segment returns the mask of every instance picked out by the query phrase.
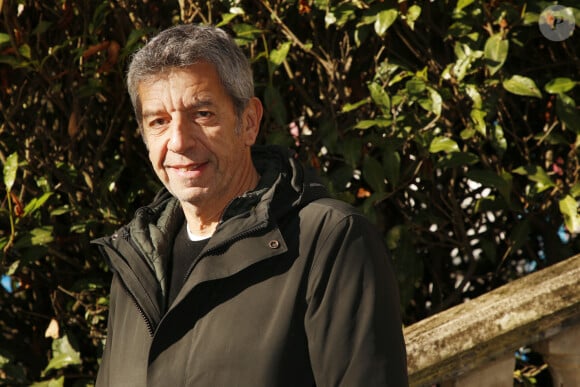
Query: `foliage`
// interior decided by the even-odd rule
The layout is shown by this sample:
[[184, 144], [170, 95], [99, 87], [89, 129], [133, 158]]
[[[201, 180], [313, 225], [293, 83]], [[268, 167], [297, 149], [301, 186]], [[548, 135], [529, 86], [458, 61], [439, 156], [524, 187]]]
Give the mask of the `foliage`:
[[[0, 212], [3, 286], [0, 290], [0, 380], [13, 384], [62, 385], [92, 385], [106, 332], [108, 268], [88, 241], [114, 230], [150, 199], [159, 186], [149, 168], [145, 149], [135, 130], [131, 108], [122, 85], [128, 56], [157, 30], [179, 22], [217, 23], [229, 30], [252, 59], [256, 80], [256, 91], [267, 107], [260, 141], [293, 146], [305, 163], [320, 171], [334, 195], [361, 208], [383, 230], [397, 268], [406, 323], [411, 323], [532, 271], [566, 258], [578, 251], [580, 181], [578, 151], [580, 127], [578, 34], [558, 43], [545, 38], [537, 27], [541, 12], [553, 3], [538, 0], [328, 1], [169, 1], [143, 2], [68, 0], [41, 2], [33, 0], [0, 0], [2, 22], [0, 32], [0, 157], [3, 173]], [[563, 3], [580, 19], [574, 0]]]

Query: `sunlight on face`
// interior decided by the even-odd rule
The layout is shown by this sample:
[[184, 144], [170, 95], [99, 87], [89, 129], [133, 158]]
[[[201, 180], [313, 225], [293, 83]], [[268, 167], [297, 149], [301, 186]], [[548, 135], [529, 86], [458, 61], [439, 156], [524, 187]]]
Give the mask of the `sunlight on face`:
[[261, 109], [257, 117], [255, 110], [256, 102], [252, 100], [240, 117], [236, 117], [233, 102], [223, 87], [214, 66], [204, 61], [184, 69], [173, 69], [139, 85], [138, 89], [141, 102], [143, 135], [149, 151], [149, 157], [156, 174], [169, 191], [182, 202], [210, 210], [220, 211], [238, 194], [245, 191], [249, 174], [254, 172], [249, 146], [254, 144], [258, 131]]

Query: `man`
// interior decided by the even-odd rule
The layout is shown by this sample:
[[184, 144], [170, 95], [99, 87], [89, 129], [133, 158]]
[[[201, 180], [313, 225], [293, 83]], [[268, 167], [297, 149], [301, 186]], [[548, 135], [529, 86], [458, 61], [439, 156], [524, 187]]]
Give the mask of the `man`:
[[252, 73], [247, 59], [226, 32], [211, 26], [180, 25], [162, 32], [132, 57], [127, 82], [137, 119], [153, 168], [165, 187], [152, 204], [138, 210], [133, 220], [112, 236], [95, 241], [109, 261], [114, 275], [111, 287], [107, 340], [96, 386], [403, 386], [407, 385], [406, 361], [397, 289], [387, 253], [374, 226], [347, 204], [329, 198], [323, 186], [287, 151], [274, 146], [254, 147], [263, 111], [260, 101], [254, 96]]

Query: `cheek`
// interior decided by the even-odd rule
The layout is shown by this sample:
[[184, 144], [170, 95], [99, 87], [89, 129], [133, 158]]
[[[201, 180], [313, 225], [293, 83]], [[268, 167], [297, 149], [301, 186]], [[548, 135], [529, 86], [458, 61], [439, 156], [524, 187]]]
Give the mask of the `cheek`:
[[149, 146], [148, 151], [148, 156], [150, 161], [152, 165], [155, 169], [161, 168], [164, 160], [164, 156], [163, 149], [162, 147], [153, 145], [154, 146]]

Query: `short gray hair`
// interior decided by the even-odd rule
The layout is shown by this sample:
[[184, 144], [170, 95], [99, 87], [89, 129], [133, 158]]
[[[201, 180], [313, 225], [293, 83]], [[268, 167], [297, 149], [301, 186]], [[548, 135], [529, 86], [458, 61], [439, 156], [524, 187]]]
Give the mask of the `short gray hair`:
[[207, 62], [214, 65], [227, 94], [231, 97], [237, 116], [240, 117], [248, 102], [254, 95], [254, 85], [251, 67], [248, 59], [241, 49], [225, 31], [217, 27], [192, 24], [173, 26], [161, 32], [153, 38], [143, 47], [134, 54], [131, 60], [127, 75], [127, 86], [140, 130], [142, 115], [138, 92], [139, 84], [173, 68], [185, 68], [201, 61]]

